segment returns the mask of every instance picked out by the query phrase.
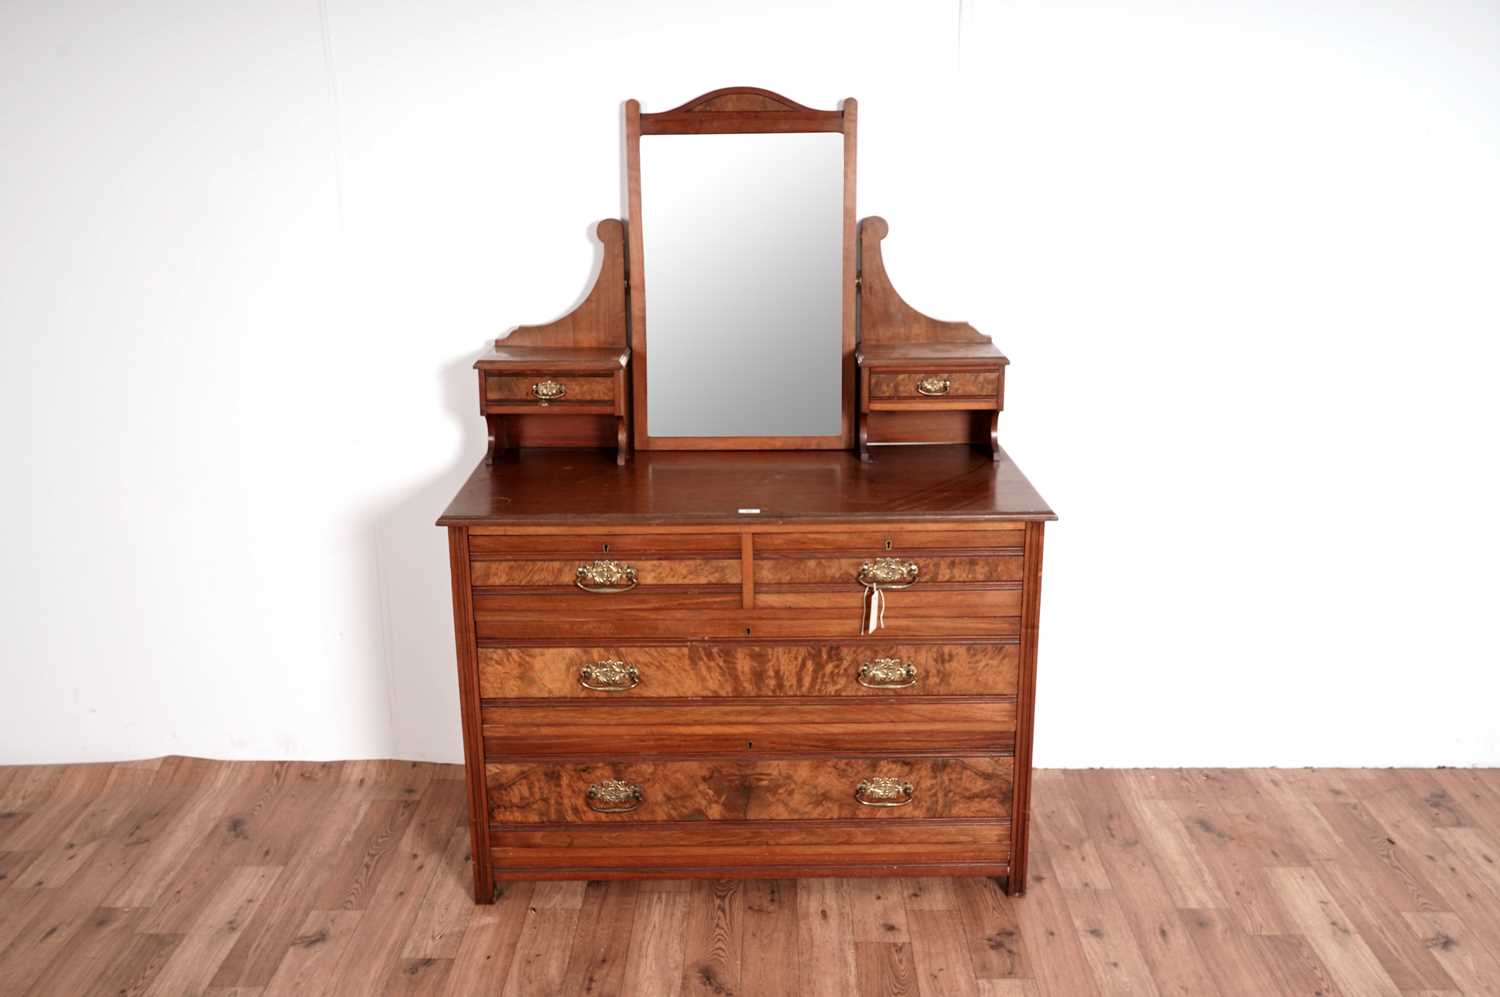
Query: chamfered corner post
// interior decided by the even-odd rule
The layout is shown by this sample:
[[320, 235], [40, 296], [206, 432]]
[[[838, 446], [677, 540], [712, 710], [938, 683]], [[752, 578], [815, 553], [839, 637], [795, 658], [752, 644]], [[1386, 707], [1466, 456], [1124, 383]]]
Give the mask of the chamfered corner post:
[[1021, 665], [1018, 685], [1016, 738], [1012, 825], [1012, 853], [1006, 891], [1013, 897], [1025, 896], [1028, 879], [1030, 812], [1035, 699], [1044, 524], [1041, 520], [1026, 523], [1024, 543], [1024, 575], [1022, 601]]
[[489, 840], [488, 812], [480, 712], [480, 694], [477, 671], [476, 642], [470, 571], [468, 529], [462, 526], [450, 526], [448, 530], [455, 624], [455, 637], [468, 800], [475, 903], [492, 904], [496, 898]]

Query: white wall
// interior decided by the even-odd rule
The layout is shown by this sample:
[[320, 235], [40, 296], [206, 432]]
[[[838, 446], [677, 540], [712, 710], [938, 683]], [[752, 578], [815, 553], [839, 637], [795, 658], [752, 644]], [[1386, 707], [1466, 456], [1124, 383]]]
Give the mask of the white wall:
[[622, 214], [620, 102], [634, 96], [655, 111], [722, 84], [761, 84], [818, 107], [860, 97], [860, 212], [890, 219], [887, 259], [898, 286], [918, 307], [989, 330], [1013, 360], [1002, 438], [1064, 517], [1049, 533], [1036, 760], [1043, 765], [1500, 763], [1495, 372], [1500, 346], [1500, 12], [1485, 4], [1225, 2], [883, 4], [395, 3], [302, 0], [64, 5], [14, 1], [0, 6], [0, 468], [0, 763], [113, 759], [169, 753], [262, 758], [459, 757], [445, 541], [432, 522], [483, 449], [468, 362], [498, 330], [557, 317], [588, 286], [594, 221]]

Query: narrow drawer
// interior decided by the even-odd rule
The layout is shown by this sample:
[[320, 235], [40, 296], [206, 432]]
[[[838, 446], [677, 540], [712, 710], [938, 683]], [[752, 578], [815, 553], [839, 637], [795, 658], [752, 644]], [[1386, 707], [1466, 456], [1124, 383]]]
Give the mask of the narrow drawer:
[[997, 371], [961, 372], [928, 371], [930, 372], [870, 373], [870, 392], [872, 400], [898, 399], [907, 400], [976, 399], [995, 403], [998, 397], [1001, 374]]
[[[1018, 550], [1012, 553], [968, 556], [928, 555], [916, 554], [888, 559], [917, 566], [917, 581], [913, 588], [945, 583], [980, 583], [1020, 581], [1024, 577], [1022, 553]], [[859, 586], [862, 570], [880, 558], [842, 557], [766, 557], [755, 559], [754, 572], [756, 585], [803, 584], [815, 583]]]
[[[648, 590], [654, 586], [703, 585], [740, 585], [740, 562], [738, 558], [668, 558], [608, 558], [528, 559], [475, 559], [471, 565], [471, 580], [475, 587], [509, 587], [560, 586], [572, 592], [597, 590], [593, 594], [620, 595], [627, 591]], [[599, 600], [600, 609], [606, 608], [605, 600]]]
[[485, 755], [493, 759], [609, 756], [627, 752], [631, 757], [697, 755], [805, 755], [811, 753], [890, 754], [1011, 753], [1015, 745], [1016, 705], [1009, 701], [977, 701], [909, 702], [890, 699], [825, 705], [775, 703], [666, 705], [528, 702], [483, 707], [482, 728]]
[[603, 404], [614, 401], [614, 378], [610, 376], [565, 375], [560, 374], [487, 374], [485, 378], [485, 402], [501, 405], [532, 404], [565, 406], [578, 403]]
[[678, 645], [480, 648], [478, 652], [480, 692], [487, 699], [604, 699], [761, 697], [828, 697], [958, 695], [1016, 695], [1019, 653], [1016, 643], [960, 644], [825, 643], [819, 644], [744, 644], [696, 643]]
[[723, 761], [715, 760], [633, 761], [561, 764], [490, 763], [485, 766], [491, 820], [519, 824], [757, 820], [794, 821], [825, 819], [880, 820], [947, 818], [1003, 818], [1011, 811], [1014, 759], [1002, 756], [972, 757]]
[[876, 868], [881, 866], [934, 867], [934, 871], [978, 864], [1005, 865], [1010, 858], [1011, 828], [1008, 821], [952, 821], [932, 820], [893, 824], [872, 822], [748, 823], [697, 822], [637, 827], [617, 823], [563, 828], [495, 827], [490, 834], [495, 867], [514, 879], [586, 869], [592, 878], [666, 871], [687, 875], [736, 869], [759, 870], [814, 869], [825, 866]]

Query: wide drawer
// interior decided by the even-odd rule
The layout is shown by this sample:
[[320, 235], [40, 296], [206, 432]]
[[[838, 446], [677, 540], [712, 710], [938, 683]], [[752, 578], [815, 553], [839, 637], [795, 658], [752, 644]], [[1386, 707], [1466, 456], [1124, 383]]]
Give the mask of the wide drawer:
[[[577, 642], [666, 639], [715, 641], [729, 638], [854, 640], [860, 637], [861, 600], [858, 592], [818, 593], [801, 602], [768, 593], [766, 597], [777, 603], [792, 602], [799, 608], [758, 608], [767, 605], [757, 594], [757, 610], [729, 609], [736, 596], [724, 594], [665, 595], [651, 603], [631, 603], [629, 593], [607, 604], [560, 598], [543, 605], [514, 596], [485, 594], [481, 589], [474, 598], [476, 636], [482, 641], [508, 642], [550, 639]], [[892, 592], [882, 629], [878, 631], [879, 642], [911, 637], [939, 637], [955, 640], [1014, 636], [1020, 634], [1020, 590], [994, 593], [996, 605], [984, 615], [960, 593], [945, 593], [939, 605], [918, 605], [922, 600], [896, 600], [909, 592]]]
[[478, 655], [480, 695], [492, 699], [614, 699], [667, 698], [982, 695], [1015, 695], [1020, 648], [1014, 643], [954, 644], [829, 643], [825, 644], [763, 644], [694, 643], [673, 645], [479, 648]]
[[1015, 759], [1004, 756], [975, 757], [629, 761], [551, 764], [490, 763], [485, 766], [491, 820], [501, 823], [536, 823], [682, 821], [952, 818], [1003, 818], [1010, 814]]
[[530, 403], [539, 407], [554, 405], [562, 407], [579, 403], [608, 403], [614, 400], [614, 376], [592, 376], [565, 374], [540, 374], [487, 374], [485, 378], [485, 401], [490, 404], [509, 405]]
[[587, 872], [589, 878], [671, 872], [683, 875], [722, 874], [725, 869], [758, 870], [764, 875], [837, 866], [846, 874], [900, 865], [903, 869], [927, 867], [932, 873], [983, 865], [1005, 866], [1010, 859], [1011, 831], [1009, 821], [930, 821], [898, 822], [688, 822], [647, 826], [614, 824], [545, 828], [503, 825], [491, 829], [493, 865], [508, 879]]
[[928, 371], [924, 372], [882, 373], [872, 372], [870, 376], [870, 396], [872, 400], [899, 399], [981, 399], [993, 404], [997, 401], [1001, 374], [997, 371], [976, 372]]
[[767, 701], [746, 704], [698, 703], [683, 705], [526, 702], [487, 703], [480, 714], [485, 757], [499, 759], [611, 756], [754, 755], [805, 755], [810, 753], [875, 754], [961, 754], [1014, 751], [1017, 707], [1013, 701], [982, 700], [902, 701], [888, 699], [823, 705]]

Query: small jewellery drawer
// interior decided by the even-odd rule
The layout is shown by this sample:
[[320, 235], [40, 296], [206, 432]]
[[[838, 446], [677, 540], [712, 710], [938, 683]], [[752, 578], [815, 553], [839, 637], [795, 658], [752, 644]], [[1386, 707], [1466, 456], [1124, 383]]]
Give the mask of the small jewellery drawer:
[[730, 704], [698, 703], [683, 705], [525, 702], [502, 705], [487, 703], [481, 709], [481, 730], [486, 758], [505, 760], [629, 756], [723, 755], [756, 757], [827, 752], [857, 754], [938, 754], [1011, 753], [1015, 745], [1016, 703], [957, 699], [918, 701], [884, 699], [829, 705], [806, 705], [760, 701]]
[[530, 404], [538, 407], [556, 405], [564, 407], [577, 404], [602, 405], [612, 404], [615, 396], [615, 378], [611, 376], [592, 376], [565, 374], [485, 374], [484, 399], [487, 405], [509, 406]]
[[979, 401], [991, 406], [995, 404], [998, 397], [1001, 376], [1000, 371], [938, 372], [872, 372], [870, 378], [871, 401], [900, 399], [905, 400], [937, 399], [950, 400], [965, 399]]
[[660, 646], [530, 647], [478, 648], [480, 695], [488, 699], [596, 699], [869, 696], [892, 695], [1015, 695], [1020, 651], [1017, 643], [959, 644], [749, 644], [695, 643]]
[[491, 819], [497, 823], [530, 824], [619, 822], [855, 819], [859, 820], [957, 818], [999, 819], [1010, 816], [1014, 758], [1004, 756], [750, 760], [677, 760], [542, 764], [487, 763], [486, 776]]

